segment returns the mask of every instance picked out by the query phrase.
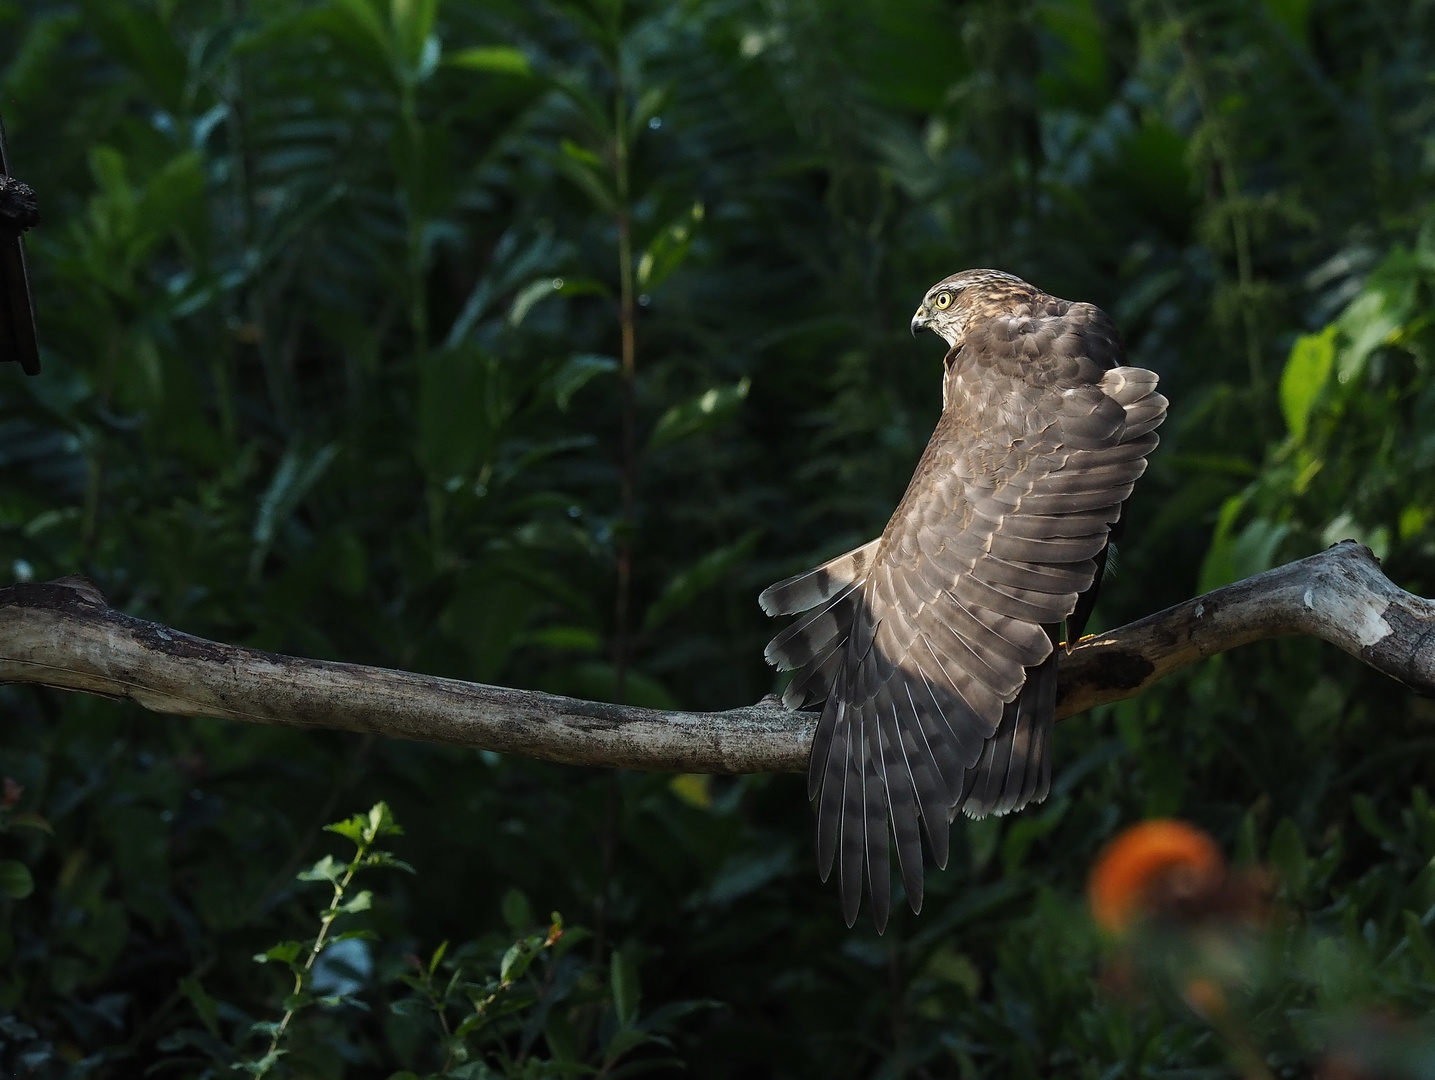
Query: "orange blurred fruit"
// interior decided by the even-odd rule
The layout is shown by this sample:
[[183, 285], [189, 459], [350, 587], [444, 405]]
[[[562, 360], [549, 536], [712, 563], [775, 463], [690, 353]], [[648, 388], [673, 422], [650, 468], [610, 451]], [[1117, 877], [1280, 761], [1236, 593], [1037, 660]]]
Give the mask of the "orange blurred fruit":
[[1221, 851], [1209, 835], [1192, 825], [1173, 819], [1156, 819], [1132, 826], [1116, 836], [1101, 852], [1089, 878], [1088, 898], [1095, 921], [1109, 932], [1121, 933], [1143, 914], [1197, 915], [1218, 894], [1225, 877], [1225, 863]]

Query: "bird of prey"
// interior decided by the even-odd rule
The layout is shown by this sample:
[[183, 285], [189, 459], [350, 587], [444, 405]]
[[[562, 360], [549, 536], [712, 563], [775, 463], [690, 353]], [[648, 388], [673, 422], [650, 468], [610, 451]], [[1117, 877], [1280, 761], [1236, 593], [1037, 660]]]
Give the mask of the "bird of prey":
[[945, 340], [942, 415], [904, 495], [880, 538], [765, 590], [759, 600], [769, 615], [806, 613], [767, 645], [768, 662], [795, 673], [782, 699], [792, 709], [823, 705], [808, 764], [808, 796], [817, 800], [817, 864], [825, 882], [836, 858], [843, 915], [851, 927], [860, 905], [865, 866], [877, 931], [884, 930], [890, 907], [889, 834], [910, 905], [919, 912], [923, 896], [922, 830], [938, 867], [947, 864], [950, 824], [959, 810], [973, 817], [1011, 812], [1048, 795], [1060, 635], [1065, 622], [1068, 643], [1079, 637], [1094, 604], [1113, 530], [1153, 448], [1167, 408], [1153, 372], [1125, 365], [1122, 342], [1111, 318], [1091, 304], [1058, 299], [1007, 273], [979, 268], [948, 277], [929, 289], [911, 322], [912, 330], [931, 329]]

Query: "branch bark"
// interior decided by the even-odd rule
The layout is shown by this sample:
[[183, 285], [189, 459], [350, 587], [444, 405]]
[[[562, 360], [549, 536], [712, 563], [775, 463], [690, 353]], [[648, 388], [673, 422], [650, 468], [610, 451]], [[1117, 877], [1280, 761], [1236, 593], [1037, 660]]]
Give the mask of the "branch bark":
[[[320, 727], [467, 746], [573, 764], [682, 772], [738, 773], [804, 770], [817, 715], [788, 712], [772, 697], [753, 706], [715, 713], [669, 712], [607, 704], [371, 667], [291, 657], [209, 641], [117, 612], [83, 577], [0, 588], [0, 681], [36, 684], [134, 701], [149, 711], [283, 725]], [[1161, 678], [1203, 658], [1255, 641], [1296, 633], [1322, 638], [1421, 694], [1435, 695], [1435, 603], [1399, 589], [1384, 575], [1370, 550], [1347, 540], [1319, 554], [1206, 594], [1118, 629], [1085, 639], [1061, 660], [1057, 715], [1065, 718], [1100, 704], [1131, 697]]]

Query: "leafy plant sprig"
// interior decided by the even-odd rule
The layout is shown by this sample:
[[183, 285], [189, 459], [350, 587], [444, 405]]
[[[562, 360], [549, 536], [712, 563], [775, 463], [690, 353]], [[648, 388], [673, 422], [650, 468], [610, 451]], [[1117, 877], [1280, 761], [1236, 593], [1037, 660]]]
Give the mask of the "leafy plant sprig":
[[[485, 1080], [495, 1077], [589, 1074], [599, 1077], [615, 1077], [677, 1063], [672, 1059], [649, 1056], [637, 1061], [626, 1060], [640, 1048], [673, 1049], [668, 1035], [682, 1017], [717, 1004], [706, 1000], [672, 1002], [645, 1016], [640, 1010], [641, 988], [634, 950], [613, 950], [606, 976], [572, 949], [590, 934], [582, 928], [566, 928], [556, 911], [548, 928], [518, 938], [498, 960], [496, 973], [474, 974], [493, 954], [474, 941], [450, 953], [447, 941], [426, 962], [411, 956], [414, 972], [400, 977], [416, 994], [393, 1003], [392, 1010], [400, 1016], [432, 1015], [442, 1032], [443, 1065], [434, 1073], [398, 1072], [391, 1080]], [[526, 914], [527, 903], [516, 890], [505, 903]], [[547, 1057], [536, 1049], [539, 1039], [547, 1043]], [[543, 959], [541, 976], [532, 966]]]
[[288, 966], [294, 976], [294, 989], [284, 1002], [285, 1011], [280, 1021], [254, 1023], [249, 1034], [269, 1034], [270, 1042], [265, 1054], [256, 1061], [239, 1063], [235, 1067], [260, 1078], [273, 1070], [284, 1053], [282, 1042], [296, 1013], [310, 1005], [338, 1006], [350, 998], [347, 992], [318, 997], [311, 991], [311, 973], [316, 960], [328, 945], [352, 938], [372, 938], [374, 933], [365, 929], [347, 930], [330, 938], [330, 931], [339, 916], [355, 914], [372, 908], [372, 894], [367, 888], [350, 895], [350, 886], [358, 871], [381, 867], [393, 867], [414, 873], [412, 866], [373, 845], [382, 837], [400, 835], [404, 832], [394, 819], [385, 802], [379, 802], [365, 814], [357, 814], [346, 820], [325, 826], [326, 831], [337, 833], [352, 841], [357, 849], [347, 863], [341, 863], [328, 854], [296, 877], [301, 881], [328, 881], [334, 889], [329, 904], [320, 914], [319, 928], [312, 941], [293, 940], [280, 943], [253, 958], [258, 963], [278, 962]]
[[[533, 1002], [527, 997], [512, 1000], [509, 996], [516, 982], [524, 977], [535, 960], [560, 942], [565, 933], [561, 914], [554, 911], [547, 931], [527, 935], [512, 944], [501, 959], [497, 976], [478, 982], [467, 982], [464, 962], [455, 963], [446, 983], [440, 988], [436, 977], [450, 945], [446, 940], [435, 950], [427, 964], [413, 957], [416, 973], [401, 976], [402, 981], [422, 995], [443, 1033], [444, 1062], [439, 1075], [448, 1076], [453, 1068], [468, 1062], [471, 1052], [466, 1041], [468, 1036], [499, 1016], [522, 1009]], [[467, 997], [468, 1011], [455, 1027], [449, 1016], [449, 1002], [456, 997]], [[401, 1013], [414, 999], [409, 999], [395, 1006]]]

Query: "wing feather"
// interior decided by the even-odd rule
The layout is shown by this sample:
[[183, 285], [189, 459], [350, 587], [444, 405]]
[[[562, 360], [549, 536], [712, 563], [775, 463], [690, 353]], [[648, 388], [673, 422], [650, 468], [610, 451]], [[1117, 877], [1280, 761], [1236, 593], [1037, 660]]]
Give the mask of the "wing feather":
[[981, 817], [991, 813], [1003, 814], [1024, 806], [1035, 796], [1043, 775], [1049, 776], [1049, 759], [1046, 753], [1050, 729], [1054, 724], [1057, 655], [1054, 651], [1046, 661], [1031, 670], [1029, 679], [1016, 699], [1007, 705], [998, 729], [987, 743], [982, 759], [967, 774], [965, 782], [966, 796], [961, 808], [969, 817]]
[[853, 583], [862, 579], [880, 542], [880, 538], [836, 557], [817, 567], [779, 582], [767, 588], [758, 598], [765, 613], [771, 616], [792, 614], [813, 608]]
[[1111, 521], [1107, 520], [1108, 515], [1098, 512], [1089, 512], [1082, 514], [1042, 515], [1034, 514], [1013, 514], [1003, 522], [1003, 531], [1006, 536], [1033, 539], [1048, 539], [1058, 537], [1081, 538], [1095, 536], [1105, 538]]
[[820, 704], [825, 701], [843, 662], [843, 648], [847, 639], [843, 639], [837, 642], [824, 654], [814, 657], [813, 661], [799, 671], [784, 691], [782, 701], [787, 708], [796, 710]]
[[848, 762], [845, 771], [840, 828], [841, 840], [838, 853], [839, 867], [839, 890], [845, 923], [850, 927], [854, 924], [860, 905], [863, 863], [865, 856], [868, 806], [866, 794], [866, 749], [859, 718], [848, 722]]
[[924, 828], [936, 865], [944, 870], [949, 856], [949, 837], [947, 809], [954, 801], [928, 734], [947, 722], [920, 669], [918, 675], [928, 693], [920, 701], [910, 680], [904, 688], [916, 723], [900, 725]]
[[[854, 763], [859, 762], [860, 755], [852, 744], [852, 721], [844, 692], [835, 692], [828, 697], [814, 741], [814, 752], [809, 764], [809, 798], [815, 785], [818, 789], [817, 852], [819, 876], [824, 883], [830, 875], [840, 847], [845, 843], [845, 834], [849, 827], [848, 792], [853, 779]], [[818, 757], [819, 746], [826, 742], [825, 760]]]
[[935, 626], [921, 636], [923, 643], [935, 662], [939, 674], [938, 681], [960, 707], [963, 725], [981, 731], [981, 738], [990, 734], [984, 717], [1000, 710], [1004, 697], [992, 689], [985, 679], [997, 680], [996, 672], [959, 636], [951, 632], [944, 625], [939, 629]]
[[1019, 707], [1019, 700], [1007, 704], [1002, 720], [984, 745], [982, 754], [978, 761], [967, 773], [963, 783], [964, 797], [962, 809], [970, 817], [984, 817], [993, 810], [999, 797], [1011, 757], [1012, 739]]
[[833, 643], [846, 636], [851, 622], [851, 615], [844, 608], [846, 602], [859, 585], [854, 582], [772, 638], [765, 650], [765, 659], [780, 671], [797, 669], [809, 663], [816, 657], [829, 651]]
[[[865, 869], [873, 906], [873, 919], [879, 934], [885, 929], [890, 910], [890, 869], [887, 804], [889, 788], [883, 775], [879, 728], [874, 715], [865, 709], [861, 716], [863, 756], [864, 848], [863, 854], [864, 862], [859, 868], [858, 888], [860, 892], [860, 873]], [[854, 915], [860, 901], [860, 897], [852, 903]]]
[[953, 592], [962, 597], [965, 603], [994, 611], [1011, 618], [1028, 622], [1040, 622], [1047, 617], [1050, 608], [1047, 595], [1018, 587], [983, 581], [973, 576], [967, 576]]
[[[873, 704], [873, 736], [880, 749], [878, 761], [881, 782], [885, 787], [898, 865], [909, 900], [915, 911], [919, 911], [923, 896], [923, 873], [918, 804], [914, 780], [902, 747], [901, 722], [894, 700], [885, 692]], [[871, 866], [872, 874], [885, 876], [889, 870], [885, 859]]]
[[1015, 562], [992, 556], [982, 561], [981, 566], [973, 571], [973, 575], [988, 583], [1023, 587], [1046, 597], [1049, 610], [1059, 612], [1074, 602], [1074, 595], [1084, 590], [1094, 573], [1094, 563], [1090, 562], [1055, 567]]
[[928, 656], [913, 655], [914, 667], [923, 674], [923, 681], [933, 698], [935, 709], [933, 713], [919, 713], [919, 720], [929, 719], [934, 722], [927, 730], [930, 743], [950, 792], [951, 798], [955, 799], [964, 771], [979, 754], [984, 735], [981, 715], [963, 697], [957, 683], [925, 636], [918, 643]]
[[1106, 544], [1108, 537], [1104, 534], [1094, 536], [1033, 538], [1014, 535], [1004, 532], [993, 537], [990, 550], [992, 556], [1011, 562], [1036, 562], [1077, 563], [1093, 558]]
[[1055, 698], [1058, 684], [1056, 653], [1049, 663], [1050, 671], [1033, 672], [1033, 683], [1039, 682], [1040, 689], [1034, 690], [1040, 699], [1036, 706], [1035, 715], [1041, 722], [1036, 725], [1035, 740], [1032, 751], [1027, 761], [1021, 792], [1016, 803], [1017, 807], [1044, 800], [1049, 792], [1051, 769], [1049, 748], [1054, 725]]

